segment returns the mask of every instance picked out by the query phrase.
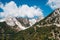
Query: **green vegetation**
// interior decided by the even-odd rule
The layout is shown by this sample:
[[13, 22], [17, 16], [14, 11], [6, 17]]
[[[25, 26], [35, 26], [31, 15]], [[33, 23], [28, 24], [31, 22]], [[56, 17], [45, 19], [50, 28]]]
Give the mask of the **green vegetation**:
[[[19, 33], [14, 34], [14, 40], [54, 40], [54, 38], [52, 36], [51, 32], [53, 28], [56, 28], [54, 27], [40, 27], [42, 28], [35, 27], [37, 28], [35, 32], [34, 27], [32, 27], [23, 31], [17, 32]], [[50, 37], [52, 38], [49, 38]]]
[[34, 25], [34, 26], [29, 28], [25, 30], [23, 30], [19, 32], [16, 33], [15, 31], [8, 27], [4, 27], [3, 24], [1, 28], [2, 30], [2, 31], [0, 35], [0, 40], [56, 40], [51, 36], [53, 36], [51, 32], [53, 30], [55, 30], [56, 26], [53, 25], [51, 26], [40, 27], [36, 26], [38, 24]]
[[52, 26], [41, 27], [37, 27], [36, 25], [34, 26], [29, 28], [25, 30], [23, 30], [19, 32], [15, 33], [13, 30], [9, 29], [10, 30], [4, 30], [7, 32], [2, 32], [1, 37], [0, 35], [1, 38], [0, 39], [2, 40], [6, 39], [4, 40], [56, 40], [51, 36], [53, 36], [51, 32], [53, 30], [55, 30], [56, 26], [52, 25]]

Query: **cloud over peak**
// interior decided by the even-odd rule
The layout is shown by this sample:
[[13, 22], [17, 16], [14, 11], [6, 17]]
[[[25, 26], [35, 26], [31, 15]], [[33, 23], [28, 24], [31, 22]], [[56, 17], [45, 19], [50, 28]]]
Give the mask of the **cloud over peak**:
[[15, 2], [14, 1], [10, 1], [12, 2], [6, 3], [4, 6], [3, 3], [0, 3], [0, 8], [2, 8], [4, 12], [0, 12], [0, 17], [4, 17], [11, 16], [15, 17], [19, 16], [23, 17], [27, 16], [27, 17], [31, 18], [35, 16], [41, 17], [39, 16], [43, 17], [43, 13], [41, 9], [36, 6], [32, 6], [30, 7], [27, 5], [20, 5], [18, 8]]

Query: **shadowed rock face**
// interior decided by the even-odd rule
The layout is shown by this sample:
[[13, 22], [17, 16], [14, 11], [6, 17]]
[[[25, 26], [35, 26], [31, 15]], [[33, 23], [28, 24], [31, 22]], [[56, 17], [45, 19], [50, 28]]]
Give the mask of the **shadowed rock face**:
[[[0, 22], [0, 33], [8, 33], [17, 32], [21, 29], [16, 26], [18, 25], [12, 26], [10, 26], [5, 23], [7, 22]], [[3, 29], [4, 32], [2, 32]], [[18, 29], [17, 30], [17, 28], [18, 28]], [[9, 31], [11, 32], [8, 32]]]
[[28, 27], [30, 26], [29, 21], [29, 19], [27, 18], [23, 18], [19, 17], [21, 18], [16, 18], [23, 26]]

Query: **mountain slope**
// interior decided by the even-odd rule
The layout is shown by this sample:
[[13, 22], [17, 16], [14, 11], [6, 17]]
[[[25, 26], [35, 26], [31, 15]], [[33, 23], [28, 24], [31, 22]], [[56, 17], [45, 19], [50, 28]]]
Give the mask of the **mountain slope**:
[[[31, 27], [25, 30], [19, 32], [14, 35], [14, 39], [19, 40], [60, 40], [60, 8], [57, 9], [45, 18], [37, 23]], [[20, 35], [20, 36], [19, 37], [19, 35]]]
[[[5, 36], [5, 39], [8, 40], [60, 40], [60, 8], [59, 8], [54, 11], [52, 13], [42, 20], [38, 22], [31, 27], [25, 30], [23, 30], [13, 34]], [[3, 34], [2, 37], [3, 38], [4, 38]], [[7, 39], [7, 37], [8, 37], [8, 38]]]
[[52, 12], [52, 13], [42, 20], [35, 24], [35, 25], [39, 24], [41, 27], [41, 25], [45, 26], [54, 25], [60, 26], [60, 8], [57, 9]]

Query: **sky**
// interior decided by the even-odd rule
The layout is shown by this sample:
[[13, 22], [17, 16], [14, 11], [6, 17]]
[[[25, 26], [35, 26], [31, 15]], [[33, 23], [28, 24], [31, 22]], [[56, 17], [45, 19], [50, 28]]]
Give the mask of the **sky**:
[[57, 8], [59, 8], [60, 6], [60, 0], [0, 0], [0, 17], [6, 17], [7, 15], [11, 15], [16, 17], [17, 16], [26, 17], [26, 16], [30, 18], [42, 17], [40, 18], [42, 18], [47, 16]]

